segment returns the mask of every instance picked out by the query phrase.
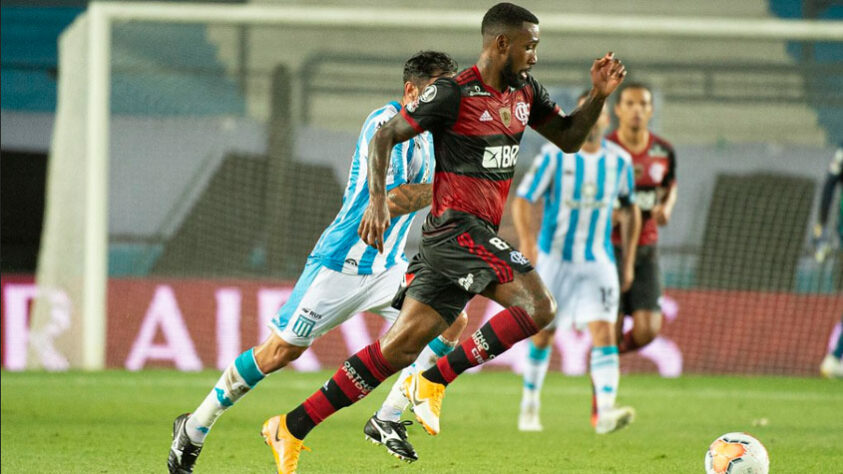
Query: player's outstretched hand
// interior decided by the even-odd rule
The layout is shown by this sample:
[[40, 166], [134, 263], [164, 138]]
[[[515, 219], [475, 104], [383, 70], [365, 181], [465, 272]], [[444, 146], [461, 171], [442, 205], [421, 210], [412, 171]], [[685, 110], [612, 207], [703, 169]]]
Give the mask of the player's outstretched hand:
[[388, 205], [385, 198], [381, 199], [372, 199], [365, 210], [360, 224], [358, 228], [358, 234], [365, 243], [378, 249], [379, 254], [383, 252], [384, 244], [384, 235], [390, 221], [390, 215]]
[[596, 92], [603, 98], [608, 97], [622, 82], [627, 72], [621, 61], [615, 57], [613, 52], [609, 52], [603, 57], [595, 60], [591, 68], [590, 73], [593, 86]]

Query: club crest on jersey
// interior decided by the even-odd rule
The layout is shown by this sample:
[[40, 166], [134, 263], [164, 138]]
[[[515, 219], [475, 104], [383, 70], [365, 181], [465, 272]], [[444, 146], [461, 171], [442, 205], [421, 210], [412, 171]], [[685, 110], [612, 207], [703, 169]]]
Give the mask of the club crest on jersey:
[[661, 163], [656, 162], [651, 164], [648, 171], [651, 179], [655, 182], [659, 183], [663, 180], [665, 172], [665, 166]]
[[512, 117], [512, 113], [510, 107], [505, 107], [507, 108], [503, 108], [499, 109], [500, 118], [501, 118], [503, 124], [507, 127], [509, 127], [511, 123]]
[[293, 333], [300, 337], [304, 338], [309, 336], [315, 326], [315, 322], [305, 317], [300, 315], [296, 320], [294, 324], [292, 329]]
[[527, 265], [529, 264], [529, 260], [519, 251], [515, 250], [510, 253], [510, 258], [512, 262], [518, 264], [523, 265]]
[[529, 104], [522, 102], [518, 102], [515, 107], [515, 116], [522, 124], [522, 125], [526, 126], [529, 120], [530, 110]]
[[427, 86], [419, 97], [419, 101], [425, 103], [432, 101], [435, 97], [437, 93], [437, 86], [430, 84], [432, 85]]

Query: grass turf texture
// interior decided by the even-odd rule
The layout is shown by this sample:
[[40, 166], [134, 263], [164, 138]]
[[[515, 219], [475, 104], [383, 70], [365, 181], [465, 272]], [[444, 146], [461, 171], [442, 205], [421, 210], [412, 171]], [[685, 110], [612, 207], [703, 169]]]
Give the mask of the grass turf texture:
[[[701, 473], [706, 446], [722, 433], [746, 430], [762, 440], [769, 450], [772, 473], [843, 473], [843, 457], [839, 444], [843, 426], [843, 383], [818, 379], [755, 377], [750, 378], [688, 376], [673, 380], [641, 375], [621, 377], [620, 403], [635, 406], [639, 416], [631, 427], [610, 435], [596, 436], [589, 425], [590, 389], [587, 378], [549, 374], [543, 396], [543, 433], [519, 433], [516, 428], [521, 389], [520, 376], [500, 371], [463, 376], [449, 388], [443, 406], [442, 433], [436, 437], [427, 436], [417, 424], [408, 431], [421, 459], [409, 466], [388, 455], [383, 448], [364, 441], [361, 427], [382, 401], [393, 379], [386, 382], [364, 401], [342, 411], [315, 429], [305, 442], [314, 452], [301, 454], [300, 473], [373, 472], [461, 472]], [[217, 372], [185, 373], [153, 370], [133, 373], [118, 371], [95, 373], [2, 373], [2, 472], [83, 472], [164, 472], [173, 417], [194, 408], [208, 392], [218, 376]], [[217, 421], [197, 465], [196, 472], [274, 472], [272, 456], [259, 435], [260, 424], [269, 416], [289, 410], [320, 386], [331, 374], [282, 372], [268, 378]], [[753, 426], [754, 420], [767, 419], [767, 426]]]

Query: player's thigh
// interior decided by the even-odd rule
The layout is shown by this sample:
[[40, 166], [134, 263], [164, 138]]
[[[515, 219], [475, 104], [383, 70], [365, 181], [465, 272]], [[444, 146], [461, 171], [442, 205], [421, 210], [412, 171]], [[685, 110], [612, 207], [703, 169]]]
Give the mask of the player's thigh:
[[617, 319], [619, 298], [619, 285], [614, 266], [610, 263], [588, 262], [583, 264], [579, 264], [576, 273], [579, 277], [573, 291], [577, 296], [577, 306], [574, 311], [575, 315], [575, 323], [578, 328], [583, 328], [594, 322], [604, 322], [607, 328], [613, 326]]
[[362, 296], [363, 300], [362, 305], [366, 310], [379, 315], [391, 323], [394, 323], [398, 316], [399, 310], [391, 305], [396, 294], [401, 288], [407, 266], [405, 265], [395, 265], [390, 268], [376, 275], [370, 275], [365, 283]]
[[626, 314], [633, 314], [640, 311], [661, 312], [660, 300], [662, 292], [661, 277], [658, 259], [658, 253], [655, 245], [639, 246], [636, 260], [634, 280], [624, 302]]
[[350, 275], [321, 267], [314, 273], [305, 272], [297, 284], [291, 297], [272, 321], [270, 326], [279, 337], [290, 344], [297, 346], [310, 346], [314, 340], [348, 319], [353, 315], [366, 309], [363, 305], [365, 292], [364, 275]]
[[411, 307], [405, 308], [405, 303], [409, 297], [434, 311], [447, 326], [452, 325], [474, 294], [457, 285], [447, 276], [436, 270], [420, 257], [416, 256], [411, 263], [404, 278], [404, 282], [393, 300], [392, 306], [401, 310], [400, 319], [406, 314], [411, 314], [424, 308]]
[[[488, 227], [479, 223], [468, 223], [453, 237], [431, 246], [423, 242], [419, 254], [419, 260], [453, 284], [472, 294], [481, 294], [490, 284], [504, 284], [514, 281], [519, 275], [533, 272], [533, 268], [529, 261], [517, 250]], [[411, 263], [411, 269], [415, 266]]]
[[540, 253], [536, 267], [536, 272], [551, 293], [557, 304], [557, 308], [553, 320], [543, 329], [552, 331], [560, 327], [566, 327], [573, 324], [573, 318], [577, 300], [576, 287], [576, 275], [572, 273], [565, 262], [560, 258]]
[[557, 309], [556, 300], [535, 271], [531, 271], [528, 273], [516, 274], [511, 282], [503, 283], [491, 283], [481, 294], [491, 299], [506, 308], [517, 306], [525, 310], [541, 329], [551, 323], [556, 315]]
[[448, 245], [439, 245], [430, 249], [422, 248], [422, 255], [433, 254], [428, 260], [434, 263], [433, 266], [455, 283], [470, 293], [484, 295], [505, 307], [520, 306], [543, 326], [552, 320], [555, 313], [555, 302], [549, 291], [530, 263], [520, 252], [490, 229], [480, 224], [467, 229]]
[[428, 342], [437, 336], [449, 326], [438, 310], [428, 304], [415, 299], [412, 295], [406, 294], [403, 299], [401, 311], [397, 319], [384, 336], [380, 338], [381, 351], [388, 362], [395, 368], [402, 368], [411, 364]]

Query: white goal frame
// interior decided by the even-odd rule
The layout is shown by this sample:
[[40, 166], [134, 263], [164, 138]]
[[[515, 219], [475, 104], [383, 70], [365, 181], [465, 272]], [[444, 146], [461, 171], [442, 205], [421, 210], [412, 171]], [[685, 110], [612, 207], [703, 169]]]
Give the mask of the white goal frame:
[[[437, 11], [402, 8], [383, 9], [310, 6], [238, 5], [207, 4], [92, 2], [77, 22], [84, 18], [87, 23], [87, 67], [88, 87], [85, 123], [88, 149], [84, 158], [88, 172], [84, 196], [85, 228], [83, 270], [85, 277], [82, 291], [81, 314], [83, 352], [81, 368], [94, 370], [105, 367], [107, 259], [108, 233], [107, 225], [108, 195], [111, 34], [112, 24], [123, 21], [148, 21], [182, 23], [205, 23], [254, 25], [337, 26], [356, 28], [400, 28], [404, 31], [478, 31], [483, 12], [476, 10]], [[543, 33], [602, 33], [621, 35], [821, 41], [843, 41], [843, 22], [798, 20], [623, 16], [613, 15], [545, 14], [539, 13]]]

